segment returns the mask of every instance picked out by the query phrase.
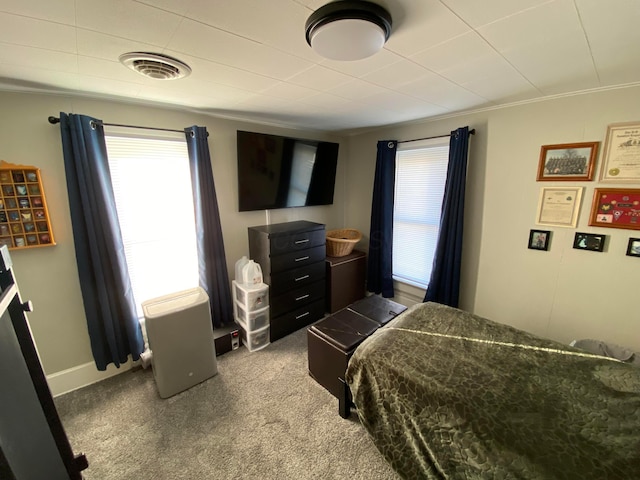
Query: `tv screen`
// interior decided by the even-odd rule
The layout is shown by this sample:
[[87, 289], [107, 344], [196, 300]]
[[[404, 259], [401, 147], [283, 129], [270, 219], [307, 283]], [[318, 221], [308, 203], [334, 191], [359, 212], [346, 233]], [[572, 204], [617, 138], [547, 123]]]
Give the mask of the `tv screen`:
[[287, 137], [243, 131], [237, 131], [237, 146], [239, 211], [246, 211], [307, 206], [329, 205], [333, 203], [335, 180], [339, 145], [336, 143]]

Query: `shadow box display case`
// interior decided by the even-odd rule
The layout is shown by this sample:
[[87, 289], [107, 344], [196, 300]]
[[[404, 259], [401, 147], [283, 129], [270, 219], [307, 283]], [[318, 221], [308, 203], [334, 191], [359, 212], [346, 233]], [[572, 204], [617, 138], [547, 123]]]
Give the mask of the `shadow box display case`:
[[15, 165], [0, 160], [0, 246], [5, 245], [11, 250], [55, 245], [39, 169], [33, 166]]

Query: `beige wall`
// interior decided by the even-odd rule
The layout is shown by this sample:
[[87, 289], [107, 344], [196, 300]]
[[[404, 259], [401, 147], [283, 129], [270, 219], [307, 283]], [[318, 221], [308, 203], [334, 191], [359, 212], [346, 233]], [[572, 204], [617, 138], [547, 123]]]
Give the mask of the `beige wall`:
[[[535, 182], [541, 145], [600, 140], [603, 149], [607, 124], [640, 120], [637, 106], [640, 102], [640, 86], [562, 98], [402, 126], [394, 126], [349, 138], [349, 150], [346, 223], [365, 232], [369, 232], [371, 199], [377, 139], [405, 140], [446, 133], [465, 124], [477, 131], [471, 139], [467, 189], [461, 301], [461, 308], [507, 324], [564, 342], [579, 338], [597, 338], [640, 350], [640, 310], [638, 306], [638, 283], [640, 279], [640, 260], [625, 255], [629, 237], [640, 237], [640, 231], [593, 227], [587, 226], [594, 187], [625, 186], [590, 182]], [[541, 227], [534, 224], [540, 186], [564, 185], [585, 186], [577, 228]], [[572, 248], [575, 231], [604, 234], [609, 237], [604, 253], [581, 251]], [[528, 234], [533, 227], [553, 230], [550, 252], [527, 250]], [[640, 184], [626, 186], [640, 188]]]
[[[229, 273], [233, 276], [235, 260], [248, 253], [247, 226], [303, 219], [325, 223], [328, 228], [341, 228], [344, 224], [346, 144], [340, 147], [334, 206], [287, 209], [272, 211], [269, 219], [264, 212], [238, 212], [237, 197], [236, 130], [241, 129], [341, 142], [339, 137], [313, 132], [304, 132], [213, 118], [184, 111], [121, 104], [113, 102], [34, 94], [0, 93], [2, 112], [0, 116], [0, 159], [13, 163], [32, 165], [40, 168], [57, 246], [11, 251], [15, 275], [19, 283], [22, 298], [33, 302], [35, 311], [28, 316], [45, 372], [49, 374], [75, 368], [93, 361], [90, 348], [76, 267], [59, 127], [48, 124], [47, 117], [61, 112], [85, 114], [99, 118], [106, 122], [179, 129], [196, 124], [208, 127], [211, 154]], [[158, 261], [170, 261], [170, 251], [165, 258]]]
[[[108, 122], [174, 128], [196, 124], [207, 126], [230, 275], [236, 259], [248, 253], [247, 226], [301, 219], [323, 222], [329, 228], [356, 227], [366, 235], [358, 247], [366, 250], [377, 139], [408, 139], [443, 134], [465, 124], [477, 130], [470, 144], [461, 307], [487, 317], [565, 342], [575, 338], [599, 338], [640, 350], [639, 317], [636, 298], [640, 267], [639, 259], [624, 256], [629, 236], [640, 236], [638, 231], [588, 227], [587, 222], [595, 181], [579, 183], [585, 190], [577, 229], [555, 228], [549, 253], [526, 249], [529, 230], [536, 227], [534, 220], [541, 183], [535, 181], [540, 145], [585, 141], [604, 141], [607, 124], [640, 120], [636, 107], [640, 100], [640, 88], [636, 87], [551, 100], [408, 125], [390, 127], [344, 139], [315, 132], [302, 132], [213, 118], [182, 111], [59, 96], [0, 93], [3, 114], [0, 118], [0, 159], [13, 163], [34, 165], [41, 169], [57, 246], [11, 252], [23, 299], [33, 300], [35, 311], [28, 316], [47, 375], [92, 362], [76, 268], [63, 165], [59, 128], [48, 123], [46, 118], [61, 111], [91, 115]], [[341, 142], [334, 206], [258, 212], [238, 212], [235, 151], [235, 129], [300, 136]], [[571, 249], [575, 230], [608, 234], [609, 240], [604, 254]], [[423, 292], [412, 298], [418, 301]]]

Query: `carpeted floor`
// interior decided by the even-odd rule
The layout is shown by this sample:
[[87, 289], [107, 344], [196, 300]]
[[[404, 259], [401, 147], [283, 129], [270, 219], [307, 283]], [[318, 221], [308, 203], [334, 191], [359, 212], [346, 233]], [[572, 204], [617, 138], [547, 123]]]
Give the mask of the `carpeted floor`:
[[158, 395], [151, 370], [130, 371], [80, 390], [56, 398], [56, 404], [75, 453], [85, 452], [89, 463], [83, 478], [99, 480], [192, 479], [323, 479], [341, 478], [381, 480], [398, 478], [376, 449], [354, 412], [348, 421], [338, 416], [337, 401], [308, 375], [307, 362], [306, 329], [302, 329], [256, 352], [250, 353], [244, 347], [217, 357], [219, 375], [163, 401]]

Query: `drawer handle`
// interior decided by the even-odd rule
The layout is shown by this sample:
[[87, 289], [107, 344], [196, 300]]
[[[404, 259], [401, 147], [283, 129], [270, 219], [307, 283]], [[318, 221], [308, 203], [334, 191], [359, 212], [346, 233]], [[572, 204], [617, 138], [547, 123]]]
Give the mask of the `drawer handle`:
[[295, 298], [295, 301], [299, 301], [307, 298], [311, 295], [307, 294], [305, 294], [305, 295]]
[[310, 312], [306, 312], [302, 314], [295, 317], [295, 319], [299, 319], [304, 317], [310, 314]]
[[305, 257], [296, 258], [295, 261], [296, 262], [302, 261], [306, 260], [310, 258], [309, 256], [303, 256]]
[[295, 241], [295, 244], [303, 244], [309, 242], [309, 239], [303, 239], [305, 240], [301, 240]]
[[301, 277], [295, 278], [295, 280], [296, 282], [304, 280], [310, 277], [310, 275], [306, 274], [308, 275], [305, 275]]

